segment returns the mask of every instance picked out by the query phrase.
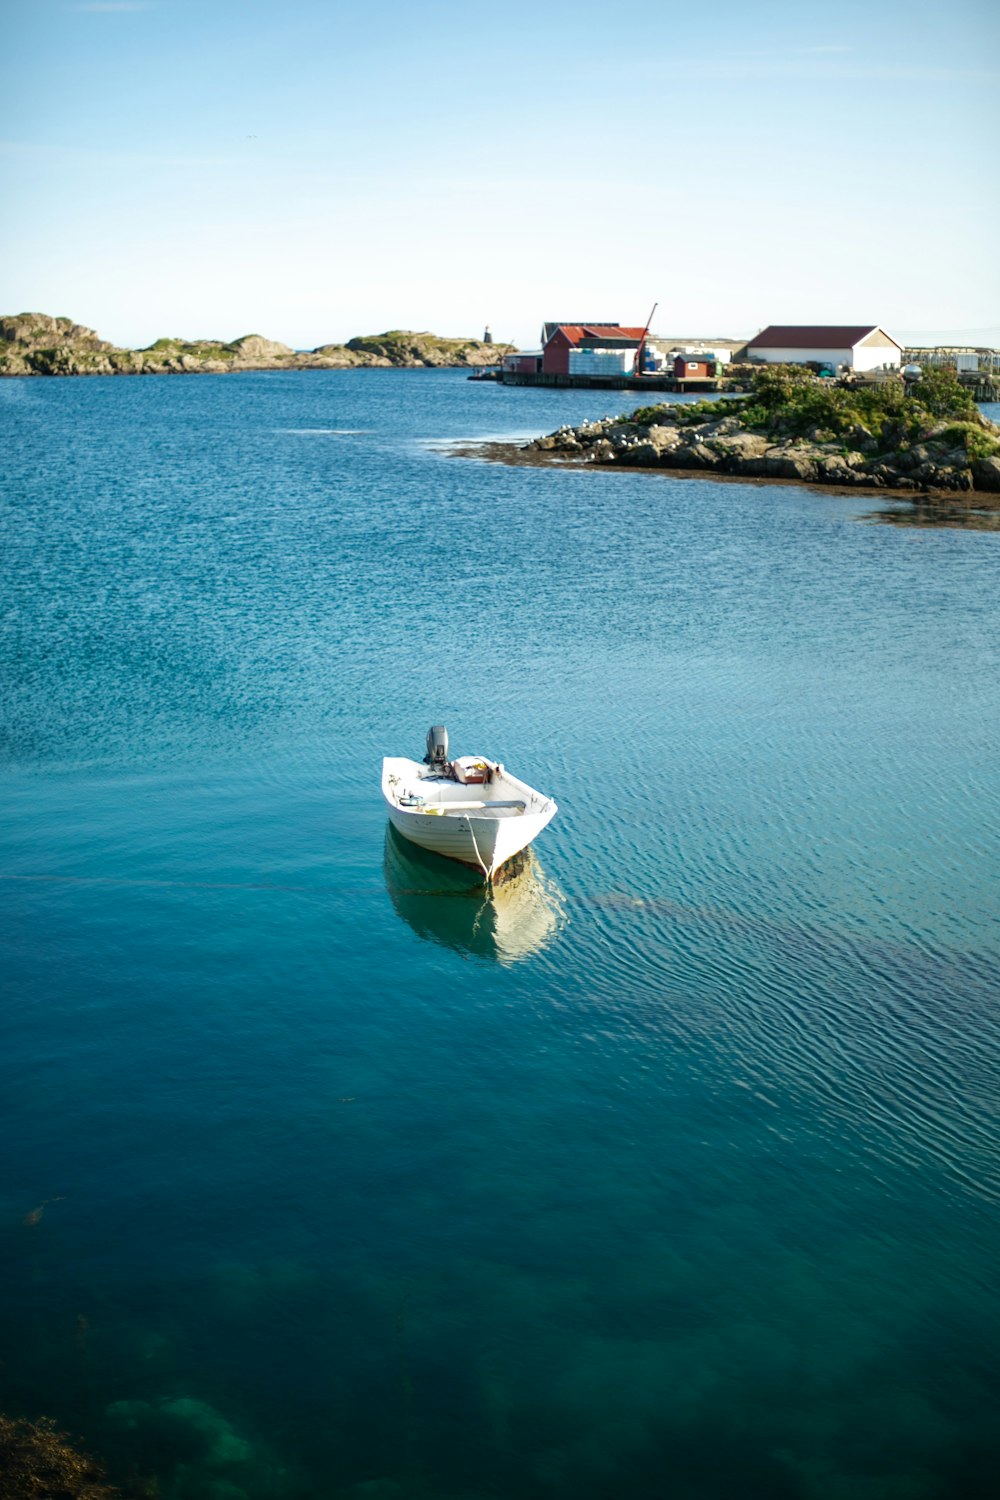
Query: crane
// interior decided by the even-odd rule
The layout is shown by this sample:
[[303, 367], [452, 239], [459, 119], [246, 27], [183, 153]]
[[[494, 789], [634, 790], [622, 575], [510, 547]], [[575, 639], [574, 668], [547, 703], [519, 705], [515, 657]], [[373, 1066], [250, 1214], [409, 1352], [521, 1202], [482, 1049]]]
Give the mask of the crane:
[[634, 367], [634, 376], [638, 377], [641, 373], [641, 362], [644, 346], [648, 335], [652, 320], [658, 306], [658, 301], [653, 306], [648, 318], [636, 351]]

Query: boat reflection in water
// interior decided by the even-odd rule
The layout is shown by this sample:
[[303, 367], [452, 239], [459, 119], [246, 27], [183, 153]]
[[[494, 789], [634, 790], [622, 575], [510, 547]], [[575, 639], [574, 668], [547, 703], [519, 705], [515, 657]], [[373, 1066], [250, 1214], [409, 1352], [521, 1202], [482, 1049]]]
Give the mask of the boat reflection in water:
[[529, 848], [509, 862], [488, 890], [479, 872], [412, 845], [387, 824], [384, 857], [385, 882], [395, 910], [419, 936], [463, 952], [509, 964], [538, 952], [550, 941], [563, 921], [563, 895], [552, 881], [545, 876], [536, 857]]

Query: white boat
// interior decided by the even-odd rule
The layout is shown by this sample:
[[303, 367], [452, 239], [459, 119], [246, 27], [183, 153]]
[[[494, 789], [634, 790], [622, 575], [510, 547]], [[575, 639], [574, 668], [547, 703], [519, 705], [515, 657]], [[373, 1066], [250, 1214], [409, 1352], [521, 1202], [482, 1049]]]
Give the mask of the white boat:
[[477, 756], [465, 756], [449, 761], [447, 731], [435, 725], [427, 735], [427, 755], [422, 763], [398, 756], [383, 759], [382, 790], [393, 827], [412, 844], [479, 869], [489, 884], [507, 860], [526, 848], [553, 818], [558, 808], [555, 802], [512, 775], [501, 763]]

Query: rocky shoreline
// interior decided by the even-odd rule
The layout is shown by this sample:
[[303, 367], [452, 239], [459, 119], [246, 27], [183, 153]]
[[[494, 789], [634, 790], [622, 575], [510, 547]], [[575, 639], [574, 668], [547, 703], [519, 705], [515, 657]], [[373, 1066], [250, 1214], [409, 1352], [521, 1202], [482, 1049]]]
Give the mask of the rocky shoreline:
[[252, 333], [231, 342], [162, 338], [143, 350], [123, 349], [101, 339], [95, 331], [70, 320], [34, 313], [0, 317], [0, 376], [50, 376], [199, 373], [216, 374], [240, 371], [306, 369], [482, 367], [497, 362], [498, 347], [473, 339], [449, 339], [430, 334], [397, 330], [374, 336], [353, 338], [344, 345], [326, 344], [309, 351], [296, 351], [283, 344]]
[[1000, 431], [979, 415], [977, 422], [946, 417], [932, 420], [886, 422], [878, 432], [857, 422], [844, 434], [817, 427], [804, 434], [782, 431], [780, 420], [758, 427], [747, 402], [735, 400], [689, 405], [677, 403], [642, 409], [627, 416], [563, 427], [526, 445], [529, 454], [565, 461], [639, 468], [665, 468], [709, 476], [793, 481], [830, 487], [886, 491], [908, 498], [942, 496], [991, 509], [1000, 504]]

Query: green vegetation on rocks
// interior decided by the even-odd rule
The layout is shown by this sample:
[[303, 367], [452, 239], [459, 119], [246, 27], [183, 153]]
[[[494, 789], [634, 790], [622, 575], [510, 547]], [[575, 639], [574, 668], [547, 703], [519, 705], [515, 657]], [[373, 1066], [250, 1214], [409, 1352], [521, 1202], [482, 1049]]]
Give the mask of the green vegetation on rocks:
[[[346, 347], [354, 353], [367, 354], [393, 366], [428, 366], [439, 367], [496, 362], [501, 351], [494, 345], [486, 345], [474, 340], [445, 338], [429, 333], [416, 333], [400, 330], [392, 330], [380, 335], [351, 338]], [[478, 357], [482, 351], [489, 351], [489, 358], [483, 360]]]
[[765, 366], [756, 372], [751, 393], [741, 398], [664, 403], [572, 429], [567, 427], [530, 445], [534, 450], [603, 463], [669, 467], [754, 477], [781, 478], [865, 488], [1000, 494], [1000, 431], [981, 414], [969, 391], [948, 370], [930, 369], [916, 381], [819, 380], [807, 370], [793, 366]]
[[936, 418], [949, 417], [975, 423], [980, 415], [971, 394], [960, 385], [951, 371], [929, 368], [908, 393], [901, 379], [875, 383], [840, 384], [818, 379], [801, 367], [781, 365], [761, 368], [754, 376], [752, 397], [742, 405], [741, 418], [745, 427], [802, 436], [817, 428], [840, 436], [862, 427], [878, 437], [889, 426], [894, 434], [917, 436], [923, 423]]
[[142, 350], [122, 349], [100, 339], [93, 330], [64, 319], [33, 313], [0, 317], [0, 375], [31, 375], [221, 373], [240, 370], [339, 369], [366, 366], [403, 367], [482, 366], [496, 362], [498, 347], [471, 339], [445, 339], [432, 334], [398, 331], [350, 340], [348, 345], [326, 344], [309, 351], [295, 351], [288, 346], [253, 333], [231, 341], [162, 337]]

